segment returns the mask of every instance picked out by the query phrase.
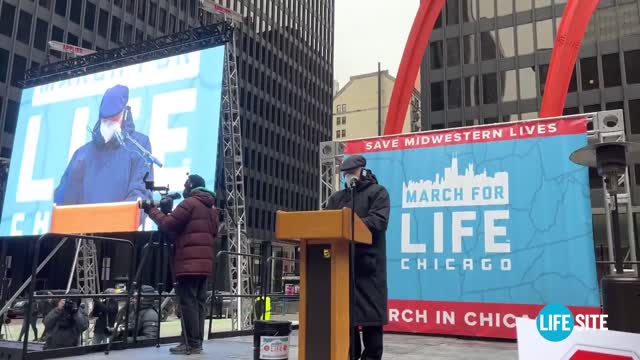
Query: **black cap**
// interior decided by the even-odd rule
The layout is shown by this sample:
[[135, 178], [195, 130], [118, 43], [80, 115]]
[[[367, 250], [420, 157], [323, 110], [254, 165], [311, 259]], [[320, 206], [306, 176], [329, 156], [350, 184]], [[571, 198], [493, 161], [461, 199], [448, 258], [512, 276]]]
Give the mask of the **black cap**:
[[194, 189], [198, 187], [205, 187], [205, 181], [201, 176], [194, 174], [190, 175], [189, 175], [188, 179], [191, 184], [191, 188]]
[[353, 155], [344, 160], [340, 168], [340, 171], [347, 171], [352, 170], [358, 168], [362, 168], [366, 166], [366, 160], [363, 156], [359, 155]]

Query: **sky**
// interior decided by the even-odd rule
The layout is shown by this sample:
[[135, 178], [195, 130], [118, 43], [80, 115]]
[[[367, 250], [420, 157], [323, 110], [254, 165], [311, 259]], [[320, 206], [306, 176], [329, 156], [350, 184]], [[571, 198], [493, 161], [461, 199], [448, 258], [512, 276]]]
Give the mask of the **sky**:
[[334, 76], [342, 88], [348, 81], [350, 76], [377, 71], [377, 63], [381, 62], [381, 70], [389, 70], [391, 75], [396, 76], [406, 41], [419, 5], [419, 0], [335, 0], [335, 37], [334, 60]]

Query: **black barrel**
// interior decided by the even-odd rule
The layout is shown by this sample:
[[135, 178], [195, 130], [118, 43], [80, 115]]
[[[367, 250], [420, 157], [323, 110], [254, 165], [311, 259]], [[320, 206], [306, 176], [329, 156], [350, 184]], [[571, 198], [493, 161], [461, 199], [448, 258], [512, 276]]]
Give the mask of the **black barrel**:
[[633, 333], [640, 333], [640, 301], [640, 278], [636, 277], [627, 277], [605, 276], [602, 280], [603, 302], [604, 311], [607, 315], [607, 326], [609, 330], [614, 330]]
[[289, 337], [292, 330], [292, 323], [289, 321], [272, 321], [254, 321], [254, 360], [288, 360], [289, 356]]

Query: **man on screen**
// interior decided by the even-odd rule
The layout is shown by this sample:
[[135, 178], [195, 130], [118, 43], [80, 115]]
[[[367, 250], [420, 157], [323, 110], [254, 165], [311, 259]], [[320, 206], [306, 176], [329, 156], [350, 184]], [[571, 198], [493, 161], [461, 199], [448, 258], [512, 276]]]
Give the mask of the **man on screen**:
[[143, 199], [151, 199], [151, 192], [145, 188], [143, 180], [145, 174], [149, 171], [149, 180], [153, 180], [153, 167], [149, 166], [139, 151], [130, 140], [136, 140], [142, 147], [151, 153], [151, 147], [149, 139], [146, 135], [136, 131], [130, 109], [127, 105], [129, 98], [129, 88], [120, 84], [106, 90], [101, 102], [99, 110], [99, 118], [92, 131], [92, 140], [75, 151], [68, 165], [54, 194], [54, 202], [58, 205], [89, 204], [128, 201], [135, 201], [139, 198]]

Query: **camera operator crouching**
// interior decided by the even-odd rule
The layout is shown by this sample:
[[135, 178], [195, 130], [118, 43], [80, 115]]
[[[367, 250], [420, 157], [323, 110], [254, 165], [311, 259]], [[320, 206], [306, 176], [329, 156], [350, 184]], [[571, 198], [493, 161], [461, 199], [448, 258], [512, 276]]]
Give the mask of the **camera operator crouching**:
[[[182, 313], [181, 319], [188, 343], [179, 345], [170, 349], [171, 353], [178, 354], [186, 354], [188, 346], [192, 353], [201, 353], [204, 334], [205, 311], [207, 295], [206, 287], [207, 277], [212, 273], [214, 258], [214, 243], [216, 239], [218, 230], [218, 211], [215, 207], [215, 195], [205, 188], [205, 182], [203, 178], [197, 175], [190, 175], [184, 185], [184, 200], [172, 211], [167, 215], [147, 202], [142, 202], [141, 206], [150, 217], [158, 226], [161, 231], [177, 233], [175, 244], [175, 273], [177, 280], [176, 292]], [[171, 208], [171, 198], [164, 198], [160, 204], [163, 210]]]
[[[88, 318], [83, 307], [79, 306], [80, 301], [79, 297], [74, 299], [60, 299], [56, 308], [50, 311], [44, 320], [45, 330], [47, 334], [44, 350], [79, 346], [81, 335], [89, 326]], [[78, 290], [72, 289], [67, 293], [73, 295], [80, 294]]]

